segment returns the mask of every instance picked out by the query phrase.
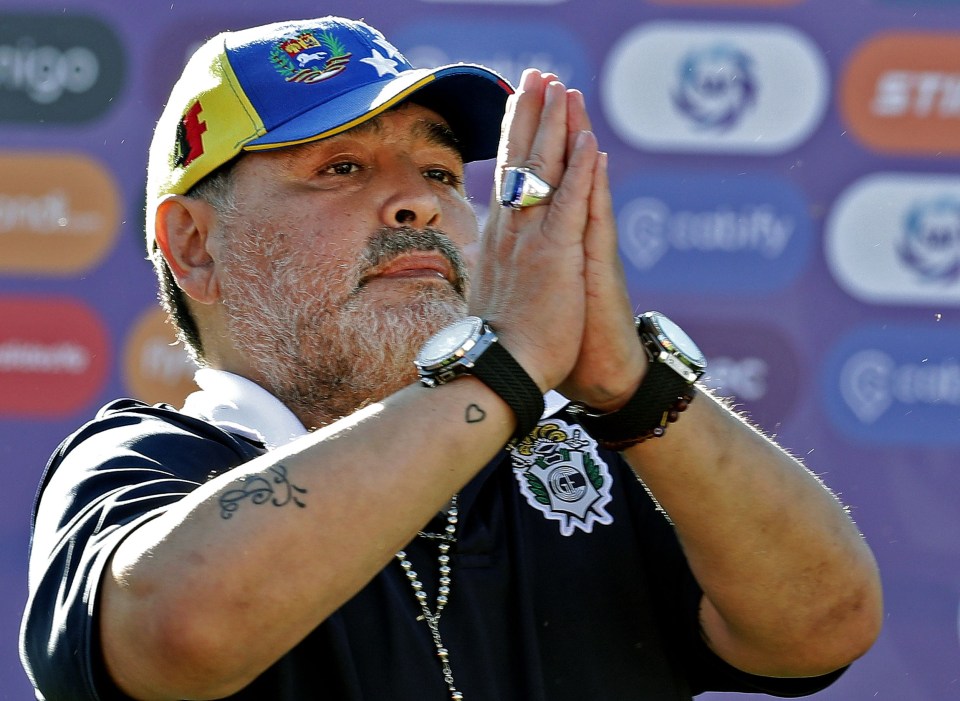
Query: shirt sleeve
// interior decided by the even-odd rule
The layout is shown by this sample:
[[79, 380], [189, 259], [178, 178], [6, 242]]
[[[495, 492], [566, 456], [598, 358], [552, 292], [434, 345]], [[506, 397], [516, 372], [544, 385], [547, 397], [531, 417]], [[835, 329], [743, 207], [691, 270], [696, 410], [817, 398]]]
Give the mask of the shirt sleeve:
[[259, 454], [251, 444], [169, 409], [127, 403], [103, 409], [95, 420], [66, 440], [51, 458], [38, 495], [33, 524], [29, 574], [29, 596], [21, 629], [21, 655], [26, 669], [37, 690], [38, 697], [60, 701], [124, 699], [106, 676], [99, 645], [97, 619], [98, 593], [101, 577], [116, 547], [135, 529], [163, 512], [209, 478]]

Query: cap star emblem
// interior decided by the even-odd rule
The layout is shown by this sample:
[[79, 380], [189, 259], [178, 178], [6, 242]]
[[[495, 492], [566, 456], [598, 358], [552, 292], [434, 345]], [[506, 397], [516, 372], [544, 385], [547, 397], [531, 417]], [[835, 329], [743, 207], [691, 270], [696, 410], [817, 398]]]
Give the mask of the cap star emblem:
[[377, 70], [378, 78], [388, 74], [399, 75], [396, 68], [397, 62], [384, 56], [374, 49], [371, 56], [361, 59], [360, 62], [367, 63]]
[[372, 41], [382, 48], [391, 59], [399, 55], [399, 50], [391, 44], [382, 36], [378, 36]]

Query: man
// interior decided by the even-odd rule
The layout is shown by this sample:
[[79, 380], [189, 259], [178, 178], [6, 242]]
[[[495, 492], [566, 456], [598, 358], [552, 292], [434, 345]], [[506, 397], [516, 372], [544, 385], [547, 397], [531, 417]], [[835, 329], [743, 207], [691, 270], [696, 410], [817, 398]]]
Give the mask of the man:
[[[606, 170], [580, 96], [552, 75], [529, 69], [516, 92], [484, 68], [460, 65], [418, 72], [379, 33], [361, 23], [329, 17], [220, 35], [198, 50], [174, 90], [151, 146], [148, 183], [148, 248], [159, 271], [163, 299], [203, 369], [183, 411], [120, 400], [64, 442], [51, 460], [36, 513], [22, 655], [40, 696], [52, 699], [683, 699], [709, 688], [799, 695], [821, 689], [870, 646], [881, 624], [880, 588], [873, 558], [840, 504], [805, 468], [694, 384], [704, 363], [692, 341], [660, 314], [634, 320], [620, 269]], [[498, 156], [497, 197], [482, 238], [463, 186], [463, 162]]]

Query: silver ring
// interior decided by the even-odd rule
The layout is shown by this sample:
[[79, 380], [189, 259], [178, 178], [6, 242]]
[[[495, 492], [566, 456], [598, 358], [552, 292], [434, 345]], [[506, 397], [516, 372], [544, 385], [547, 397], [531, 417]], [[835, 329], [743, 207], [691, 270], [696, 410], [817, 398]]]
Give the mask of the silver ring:
[[525, 167], [505, 167], [503, 170], [499, 202], [501, 206], [517, 209], [543, 204], [549, 201], [555, 189], [530, 169]]

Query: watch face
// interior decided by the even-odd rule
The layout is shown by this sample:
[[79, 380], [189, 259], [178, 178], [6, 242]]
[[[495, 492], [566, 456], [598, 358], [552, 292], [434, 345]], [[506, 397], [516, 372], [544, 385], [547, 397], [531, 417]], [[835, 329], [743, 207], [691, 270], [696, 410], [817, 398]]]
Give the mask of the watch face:
[[453, 359], [463, 354], [457, 351], [469, 349], [465, 348], [471, 340], [475, 340], [479, 336], [482, 326], [482, 320], [477, 317], [467, 317], [451, 324], [439, 331], [426, 342], [420, 351], [416, 360], [416, 364], [424, 368], [429, 368]]
[[654, 314], [650, 318], [656, 329], [661, 342], [667, 350], [674, 350], [684, 357], [692, 366], [706, 367], [706, 358], [694, 341], [676, 324], [667, 317], [661, 314]]

